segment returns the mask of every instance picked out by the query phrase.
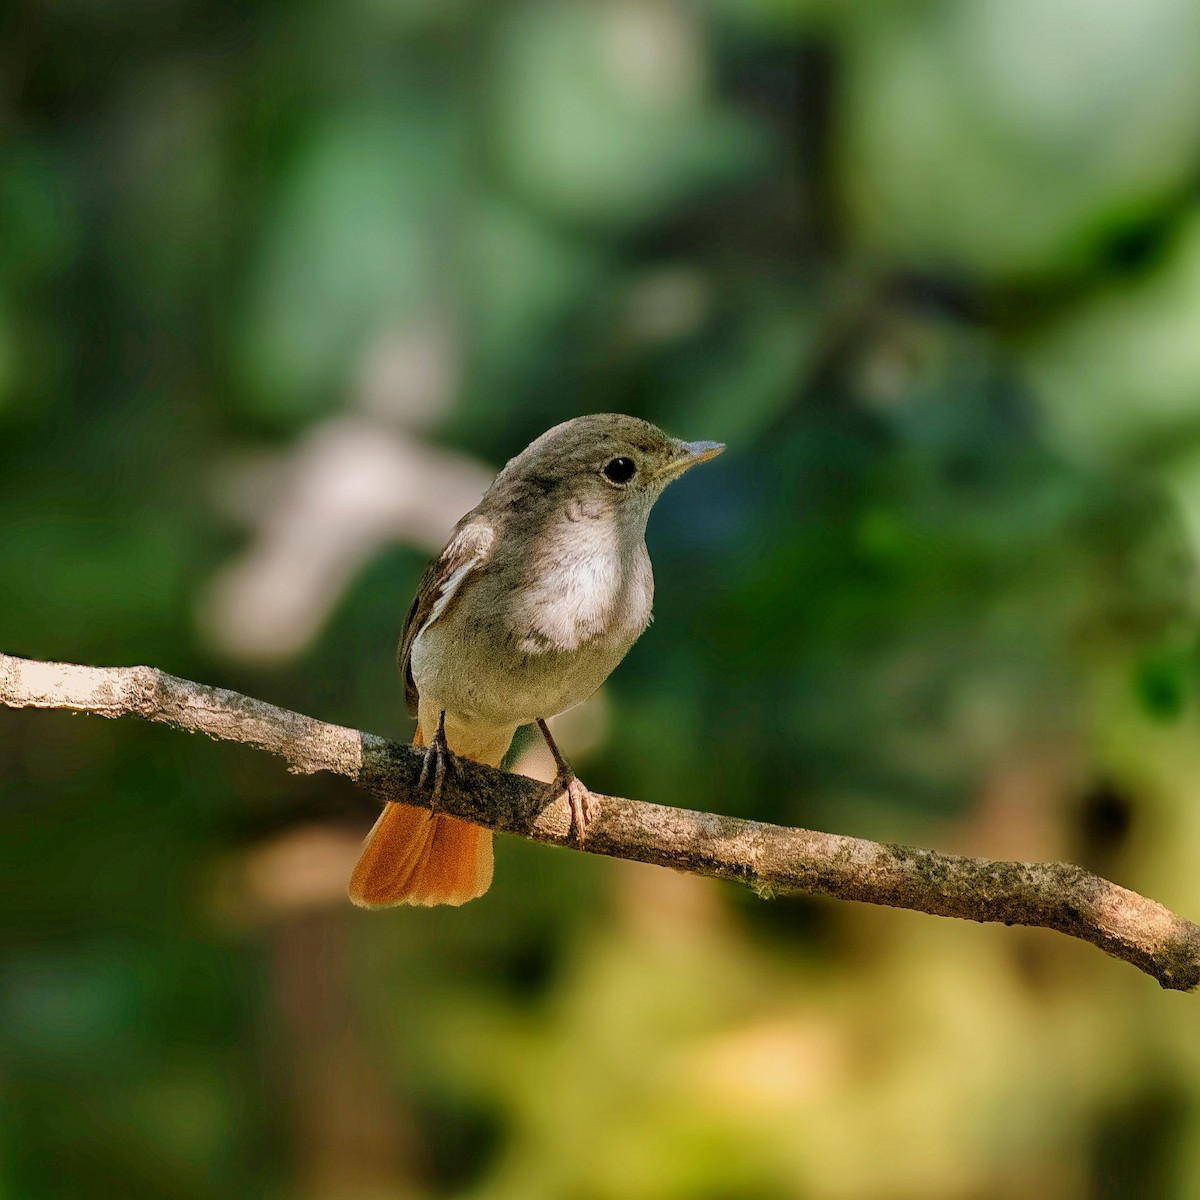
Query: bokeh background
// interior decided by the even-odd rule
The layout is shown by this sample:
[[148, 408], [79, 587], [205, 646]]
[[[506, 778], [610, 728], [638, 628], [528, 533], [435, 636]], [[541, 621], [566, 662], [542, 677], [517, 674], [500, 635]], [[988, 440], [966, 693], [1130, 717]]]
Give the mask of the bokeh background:
[[[144, 662], [387, 736], [408, 736], [392, 651], [420, 569], [499, 465], [550, 424], [586, 411], [627, 410], [730, 450], [668, 491], [651, 520], [658, 619], [598, 698], [558, 724], [565, 748], [594, 788], [674, 804], [996, 857], [1073, 859], [1194, 916], [1200, 914], [1200, 673], [1192, 586], [1200, 526], [1200, 12], [1195, 0], [295, 0], [14, 0], [0, 11], [0, 646], [17, 655], [104, 664]], [[1200, 1004], [1066, 938], [793, 897], [765, 901], [732, 886], [500, 839], [494, 889], [465, 909], [362, 914], [342, 896], [374, 806], [343, 781], [295, 777], [257, 753], [127, 721], [0, 711], [0, 1196], [670, 1200], [1003, 1200], [1200, 1196]], [[546, 770], [530, 743], [516, 765]]]

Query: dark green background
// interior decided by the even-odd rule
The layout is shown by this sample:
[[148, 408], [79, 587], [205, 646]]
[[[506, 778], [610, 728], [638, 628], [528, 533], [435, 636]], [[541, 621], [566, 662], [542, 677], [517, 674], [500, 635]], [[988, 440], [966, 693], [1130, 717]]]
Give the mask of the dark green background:
[[[997, 857], [1074, 859], [1193, 916], [1200, 912], [1200, 756], [1193, 574], [1200, 505], [1200, 9], [1190, 0], [986, 0], [946, 2], [364, 0], [232, 3], [198, 0], [17, 0], [0, 15], [0, 648], [18, 655], [98, 664], [145, 663], [388, 736], [409, 733], [390, 656], [433, 534], [402, 517], [348, 521], [389, 488], [336, 446], [399, 448], [431, 476], [397, 472], [449, 530], [455, 471], [482, 479], [548, 425], [585, 411], [624, 410], [730, 450], [668, 491], [651, 520], [657, 620], [564, 745], [593, 787], [649, 800]], [[1195, 1196], [1200, 1190], [1200, 1008], [1065, 937], [798, 899], [762, 900], [735, 888], [499, 839], [495, 887], [466, 909], [362, 914], [340, 896], [373, 806], [346, 783], [296, 776], [251, 751], [122, 720], [0, 712], [0, 1196], [372, 1198], [974, 1200]], [[295, 514], [308, 532], [265, 588], [272, 653], [219, 600], [234, 571], [261, 572]], [[281, 617], [329, 585], [310, 638]]]

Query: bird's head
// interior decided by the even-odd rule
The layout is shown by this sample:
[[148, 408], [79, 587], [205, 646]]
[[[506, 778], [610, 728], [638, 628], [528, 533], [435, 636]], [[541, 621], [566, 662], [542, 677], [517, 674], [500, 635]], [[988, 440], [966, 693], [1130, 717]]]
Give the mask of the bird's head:
[[579, 417], [551, 428], [507, 464], [497, 482], [507, 484], [517, 502], [539, 494], [554, 496], [573, 515], [596, 518], [612, 513], [620, 525], [643, 530], [649, 511], [666, 486], [690, 468], [719, 454], [725, 446], [714, 442], [687, 442], [671, 437], [651, 423], [627, 415], [603, 413]]

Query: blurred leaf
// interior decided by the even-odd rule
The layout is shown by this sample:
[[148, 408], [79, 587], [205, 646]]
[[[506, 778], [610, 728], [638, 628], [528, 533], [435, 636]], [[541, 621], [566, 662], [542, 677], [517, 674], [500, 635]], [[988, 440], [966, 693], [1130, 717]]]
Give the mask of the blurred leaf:
[[702, 31], [688, 8], [654, 4], [527, 4], [514, 8], [497, 50], [492, 133], [500, 165], [521, 195], [559, 218], [590, 225], [626, 227], [660, 213], [697, 191], [740, 176], [762, 159], [762, 134], [708, 100]]
[[848, 45], [845, 140], [840, 173], [857, 227], [868, 244], [908, 263], [924, 261], [1002, 278], [1041, 275], [1080, 264], [1097, 232], [1130, 212], [1162, 200], [1194, 173], [1200, 125], [1200, 77], [1187, 66], [1200, 42], [1200, 10], [1188, 0], [984, 0], [980, 3], [876, 6]]
[[331, 113], [307, 133], [264, 226], [261, 249], [249, 282], [246, 318], [240, 329], [243, 367], [256, 410], [294, 422], [330, 407], [349, 381], [353, 365], [380, 331], [420, 310], [440, 293], [439, 277], [452, 245], [453, 227], [438, 222], [451, 196], [453, 128], [437, 115], [435, 97], [424, 100], [434, 120], [417, 120], [402, 106]]
[[1200, 345], [1192, 334], [1200, 315], [1200, 220], [1190, 213], [1163, 262], [1143, 277], [1103, 287], [1076, 309], [1030, 338], [1025, 349], [1026, 360], [1056, 434], [1072, 452], [1098, 458], [1169, 456], [1200, 436]]
[[1160, 721], [1174, 720], [1181, 715], [1185, 707], [1187, 692], [1186, 679], [1189, 663], [1185, 657], [1161, 652], [1145, 657], [1138, 665], [1135, 680], [1136, 692], [1140, 703], [1146, 714]]

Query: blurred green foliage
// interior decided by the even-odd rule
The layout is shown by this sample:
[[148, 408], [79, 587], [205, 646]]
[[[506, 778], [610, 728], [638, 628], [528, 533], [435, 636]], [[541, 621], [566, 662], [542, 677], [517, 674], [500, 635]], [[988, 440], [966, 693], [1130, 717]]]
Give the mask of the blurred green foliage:
[[[607, 725], [580, 767], [593, 788], [669, 803], [1006, 858], [1073, 858], [1190, 914], [1200, 913], [1200, 753], [1193, 569], [1200, 530], [1199, 8], [1189, 0], [937, 0], [907, 4], [684, 0], [303, 0], [297, 4], [20, 0], [0, 13], [0, 621], [6, 652], [95, 663], [144, 662], [387, 735], [407, 733], [390, 655], [427, 547], [402, 521], [372, 534], [308, 637], [269, 660], [231, 651], [203, 598], [253, 538], [325, 491], [277, 486], [351, 426], [383, 444], [500, 463], [548, 425], [588, 410], [635, 411], [686, 437], [725, 439], [729, 453], [668, 492], [651, 521], [658, 620], [609, 684]], [[152, 728], [44, 713], [0, 713], [0, 1197], [120, 1196], [752, 1198], [1194, 1197], [1200, 1190], [1200, 1059], [1195, 1004], [1064, 938], [785, 898], [766, 903], [732, 887], [500, 841], [494, 890], [464, 910], [362, 915], [328, 887], [372, 818], [368, 801], [331, 780], [293, 778], [252, 752]], [[433, 329], [432, 357], [388, 359], [405, 337]], [[424, 369], [435, 381], [419, 404], [408, 383]]]

